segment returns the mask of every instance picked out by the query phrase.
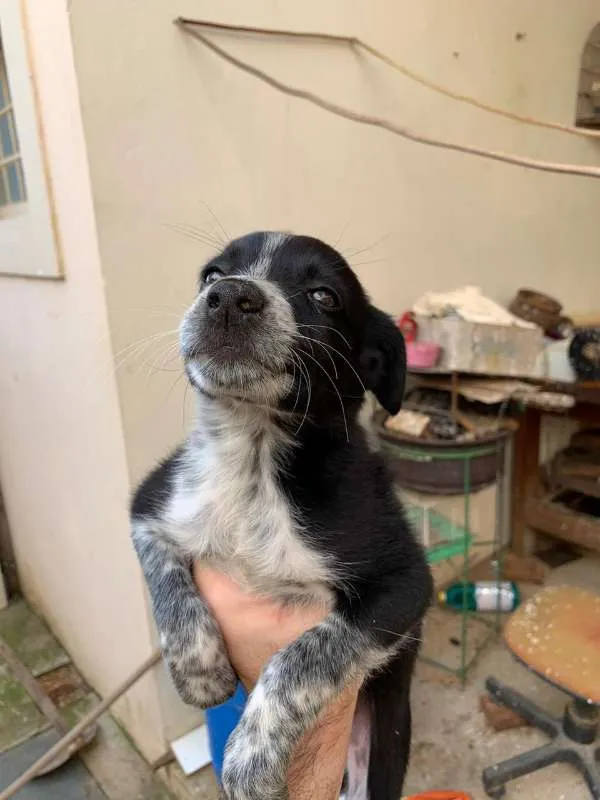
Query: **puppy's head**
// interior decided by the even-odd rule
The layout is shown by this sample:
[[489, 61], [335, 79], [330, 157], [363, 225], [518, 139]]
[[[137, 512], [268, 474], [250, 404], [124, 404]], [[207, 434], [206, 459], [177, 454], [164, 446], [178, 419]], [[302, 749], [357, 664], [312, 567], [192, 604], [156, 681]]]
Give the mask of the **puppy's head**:
[[386, 410], [395, 414], [401, 406], [405, 375], [405, 351], [403, 337], [388, 316], [371, 306], [356, 276], [338, 252], [317, 239], [280, 233], [254, 233], [233, 241], [201, 270], [198, 295], [183, 319], [180, 330], [181, 351], [190, 380], [198, 390], [213, 396], [229, 396], [304, 414], [319, 412], [319, 416], [342, 416], [361, 405], [366, 390], [372, 391]]

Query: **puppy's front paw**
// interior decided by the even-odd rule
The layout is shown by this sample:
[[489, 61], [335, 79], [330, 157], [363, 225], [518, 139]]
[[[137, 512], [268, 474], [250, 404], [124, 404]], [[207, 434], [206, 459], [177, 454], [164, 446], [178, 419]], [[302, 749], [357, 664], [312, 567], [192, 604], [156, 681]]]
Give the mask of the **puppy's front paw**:
[[259, 728], [252, 733], [250, 729], [246, 731], [243, 724], [234, 730], [229, 739], [222, 774], [224, 792], [228, 800], [288, 800], [287, 777], [287, 763], [281, 748], [275, 742], [262, 740]]
[[237, 684], [237, 678], [230, 664], [220, 632], [205, 608], [200, 603], [190, 612], [177, 619], [177, 625], [161, 632], [160, 639], [163, 656], [177, 692], [185, 703], [205, 709], [223, 703], [233, 695]]

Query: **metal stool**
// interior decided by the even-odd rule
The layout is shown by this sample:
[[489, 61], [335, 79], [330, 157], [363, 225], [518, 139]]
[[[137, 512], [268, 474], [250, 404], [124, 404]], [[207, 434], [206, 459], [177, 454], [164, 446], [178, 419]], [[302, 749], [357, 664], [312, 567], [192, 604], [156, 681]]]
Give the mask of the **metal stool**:
[[502, 798], [505, 794], [505, 783], [556, 762], [570, 763], [582, 772], [594, 800], [600, 800], [600, 740], [598, 736], [600, 708], [600, 596], [581, 589], [570, 587], [550, 587], [541, 591], [512, 615], [504, 631], [505, 641], [515, 657], [542, 679], [569, 695], [571, 699], [566, 706], [562, 719], [555, 719], [532, 703], [528, 698], [502, 684], [494, 678], [487, 679], [486, 686], [493, 700], [517, 712], [531, 724], [551, 737], [551, 743], [485, 769], [482, 776], [484, 787], [490, 798]]

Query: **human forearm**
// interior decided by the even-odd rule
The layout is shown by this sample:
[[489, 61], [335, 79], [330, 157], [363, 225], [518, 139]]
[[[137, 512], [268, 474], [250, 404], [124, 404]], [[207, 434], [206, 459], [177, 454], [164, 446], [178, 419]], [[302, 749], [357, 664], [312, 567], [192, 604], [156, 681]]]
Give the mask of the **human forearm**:
[[[321, 607], [299, 608], [278, 606], [274, 601], [245, 595], [233, 582], [218, 572], [198, 566], [194, 569], [196, 582], [219, 624], [233, 665], [248, 691], [254, 687], [264, 666], [274, 654], [324, 619], [329, 609]], [[322, 712], [314, 726], [301, 739], [296, 746], [288, 774], [288, 785], [290, 800], [336, 800], [339, 793], [346, 761], [358, 686], [348, 688]]]
[[356, 687], [349, 687], [335, 702], [331, 704], [319, 718], [313, 728], [301, 739], [296, 748], [288, 775], [288, 784], [290, 800], [338, 800], [347, 759], [347, 755], [357, 695]]

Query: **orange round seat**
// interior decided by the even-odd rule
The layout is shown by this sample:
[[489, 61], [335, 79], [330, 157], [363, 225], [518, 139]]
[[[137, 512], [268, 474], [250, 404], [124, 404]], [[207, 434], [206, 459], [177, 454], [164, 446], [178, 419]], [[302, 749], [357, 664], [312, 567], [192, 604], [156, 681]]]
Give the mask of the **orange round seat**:
[[504, 632], [506, 643], [516, 656], [542, 677], [556, 684], [569, 693], [590, 703], [600, 704], [600, 596], [574, 586], [546, 587], [524, 604], [510, 617]]
[[515, 657], [543, 679], [570, 695], [562, 719], [553, 717], [525, 696], [490, 676], [485, 683], [491, 700], [513, 711], [551, 738], [548, 743], [484, 769], [482, 779], [487, 796], [499, 800], [504, 797], [508, 782], [555, 763], [569, 763], [580, 771], [594, 800], [600, 799], [600, 595], [575, 587], [546, 587], [513, 613], [504, 629], [505, 640]]

